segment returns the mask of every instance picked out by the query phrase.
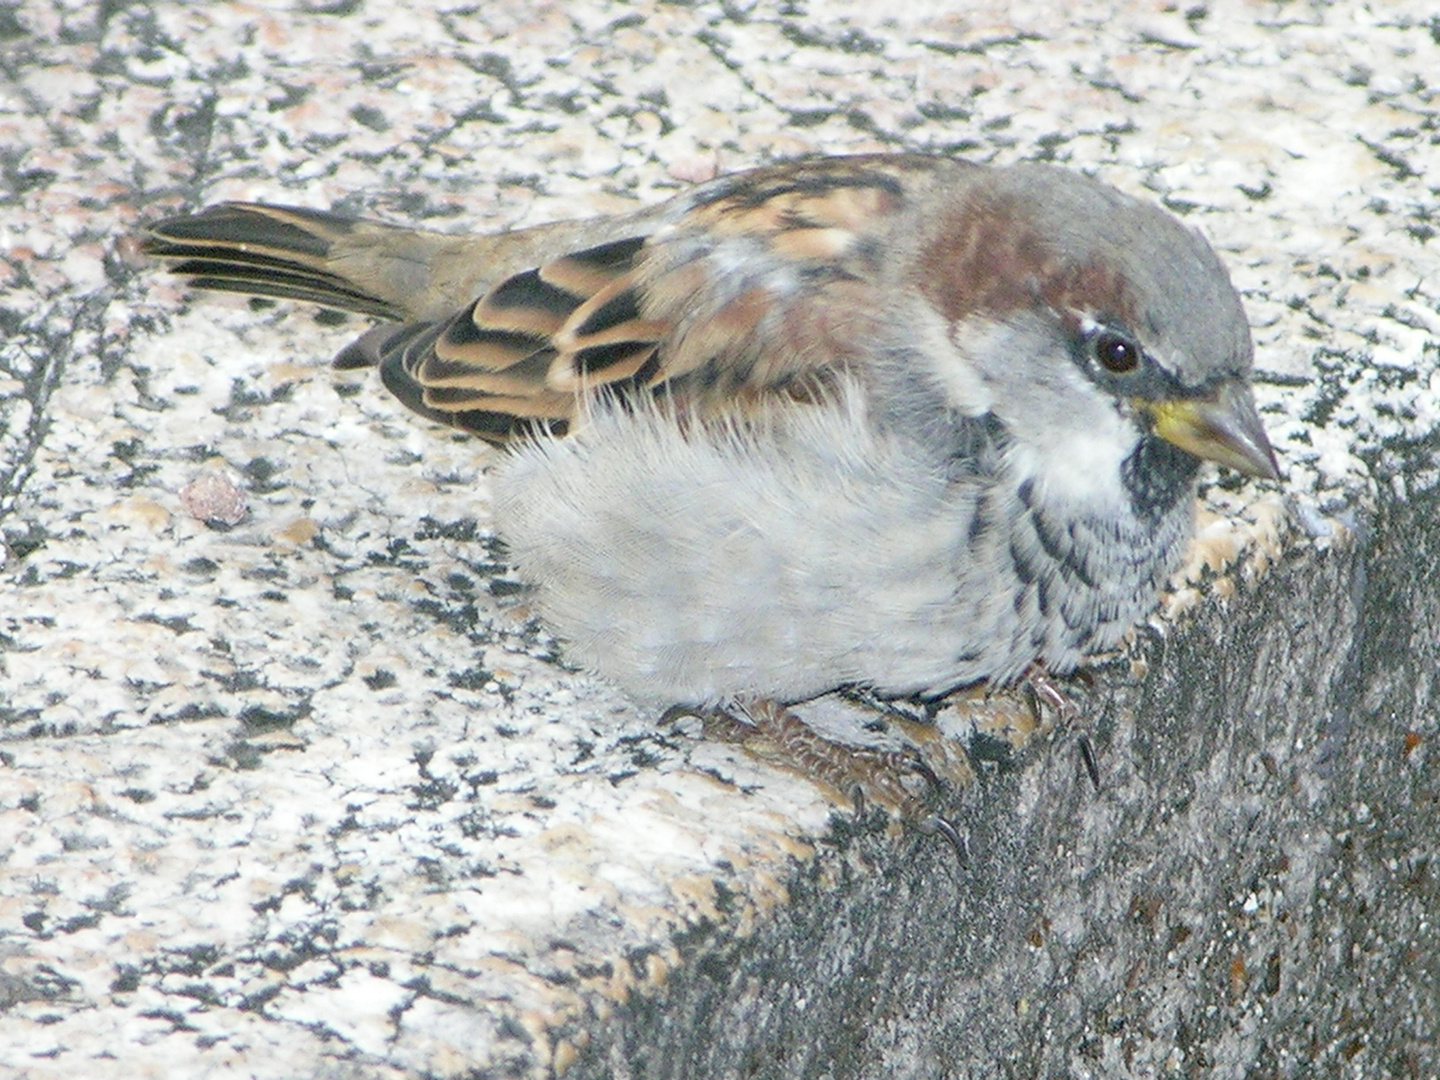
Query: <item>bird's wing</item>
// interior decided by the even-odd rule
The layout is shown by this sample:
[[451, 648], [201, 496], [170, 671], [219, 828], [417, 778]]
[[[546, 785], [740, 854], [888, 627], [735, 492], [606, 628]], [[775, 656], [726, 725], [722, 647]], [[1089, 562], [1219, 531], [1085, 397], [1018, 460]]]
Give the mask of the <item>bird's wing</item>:
[[[879, 155], [792, 163], [724, 177], [633, 218], [478, 238], [455, 238], [341, 219], [326, 213], [231, 203], [153, 226], [146, 250], [170, 260], [197, 285], [313, 301], [407, 322], [370, 331], [336, 357], [341, 366], [379, 365], [386, 385], [411, 409], [499, 442], [537, 428], [559, 433], [571, 427], [588, 393], [664, 392], [685, 409], [733, 408], [781, 392], [802, 398], [863, 357], [887, 308], [886, 252], [922, 191], [935, 187], [938, 173], [961, 166], [922, 157]], [[436, 294], [463, 288], [467, 276], [486, 286], [476, 299], [444, 318], [414, 317], [433, 308]], [[492, 283], [495, 263], [575, 239], [590, 239]]]

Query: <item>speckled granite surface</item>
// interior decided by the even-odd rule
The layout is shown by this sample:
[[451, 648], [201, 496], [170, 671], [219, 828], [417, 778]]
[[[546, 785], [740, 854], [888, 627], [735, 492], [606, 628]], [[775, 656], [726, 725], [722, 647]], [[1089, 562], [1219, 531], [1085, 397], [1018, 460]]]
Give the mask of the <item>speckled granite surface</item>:
[[[835, 808], [824, 791], [733, 748], [662, 729], [598, 681], [562, 666], [487, 533], [486, 450], [409, 417], [362, 375], [333, 375], [322, 362], [364, 326], [290, 306], [188, 296], [160, 275], [136, 271], [116, 242], [144, 220], [220, 198], [266, 198], [466, 229], [492, 229], [627, 208], [719, 172], [813, 150], [927, 149], [989, 160], [1055, 159], [1161, 201], [1207, 233], [1231, 267], [1256, 327], [1259, 400], [1286, 471], [1285, 489], [1210, 489], [1202, 548], [1166, 609], [1172, 618], [1231, 596], [1278, 554], [1342, 543], [1376, 493], [1371, 470], [1435, 434], [1440, 396], [1437, 101], [1440, 25], [1428, 3], [997, 3], [662, 3], [486, 4], [36, 3], [0, 7], [0, 554], [0, 1070], [27, 1077], [544, 1075], [575, 1063], [633, 989], [655, 1000], [686, 961], [684, 934], [715, 925], [742, 938], [786, 903], [792, 874], [855, 871], [824, 837]], [[1435, 482], [1424, 465], [1385, 474], [1388, 495]], [[1135, 1076], [1181, 1068], [1152, 1046]]]

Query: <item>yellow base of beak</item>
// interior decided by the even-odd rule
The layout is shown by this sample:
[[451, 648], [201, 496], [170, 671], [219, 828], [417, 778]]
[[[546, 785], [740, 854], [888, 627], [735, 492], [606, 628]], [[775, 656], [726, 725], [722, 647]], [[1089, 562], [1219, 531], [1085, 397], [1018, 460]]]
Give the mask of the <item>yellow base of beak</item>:
[[1223, 384], [1215, 395], [1205, 398], [1135, 402], [1153, 417], [1156, 434], [1199, 458], [1213, 461], [1247, 475], [1268, 479], [1279, 479], [1277, 463], [1247, 384], [1236, 381]]

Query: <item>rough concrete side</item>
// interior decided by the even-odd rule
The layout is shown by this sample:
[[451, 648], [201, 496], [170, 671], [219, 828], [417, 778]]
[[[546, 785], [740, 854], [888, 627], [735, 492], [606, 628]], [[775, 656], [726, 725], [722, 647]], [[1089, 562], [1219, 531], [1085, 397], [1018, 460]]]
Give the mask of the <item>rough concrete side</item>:
[[962, 812], [972, 837], [972, 865], [958, 872], [943, 844], [854, 838], [822, 886], [796, 882], [796, 899], [779, 922], [747, 942], [700, 937], [664, 1000], [634, 1000], [578, 1075], [671, 1078], [702, 1076], [788, 1077], [1435, 1076], [1440, 1005], [1440, 884], [1435, 863], [1440, 787], [1432, 767], [1434, 724], [1431, 689], [1440, 643], [1440, 587], [1431, 571], [1440, 555], [1435, 501], [1382, 508], [1368, 533], [1343, 550], [1294, 560], [1223, 610], [1207, 612], [1170, 640], [1152, 642], [1148, 676], [1101, 675], [1094, 709], [1105, 780], [1096, 795], [1071, 754], [1050, 752], [1023, 770], [990, 773]]

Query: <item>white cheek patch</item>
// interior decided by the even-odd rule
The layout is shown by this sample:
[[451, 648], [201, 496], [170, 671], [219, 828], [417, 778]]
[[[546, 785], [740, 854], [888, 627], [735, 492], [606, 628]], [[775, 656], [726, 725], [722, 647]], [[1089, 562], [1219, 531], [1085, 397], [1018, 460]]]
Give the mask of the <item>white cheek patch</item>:
[[1063, 350], [1065, 345], [1044, 322], [1018, 325], [972, 317], [950, 327], [942, 347], [925, 352], [935, 358], [934, 371], [953, 405], [972, 416], [993, 410], [1013, 437], [1007, 455], [1015, 480], [1032, 480], [1043, 499], [1087, 504], [1092, 507], [1129, 505], [1120, 473], [1122, 463], [1135, 447], [1137, 431], [1112, 398], [1086, 381]]

